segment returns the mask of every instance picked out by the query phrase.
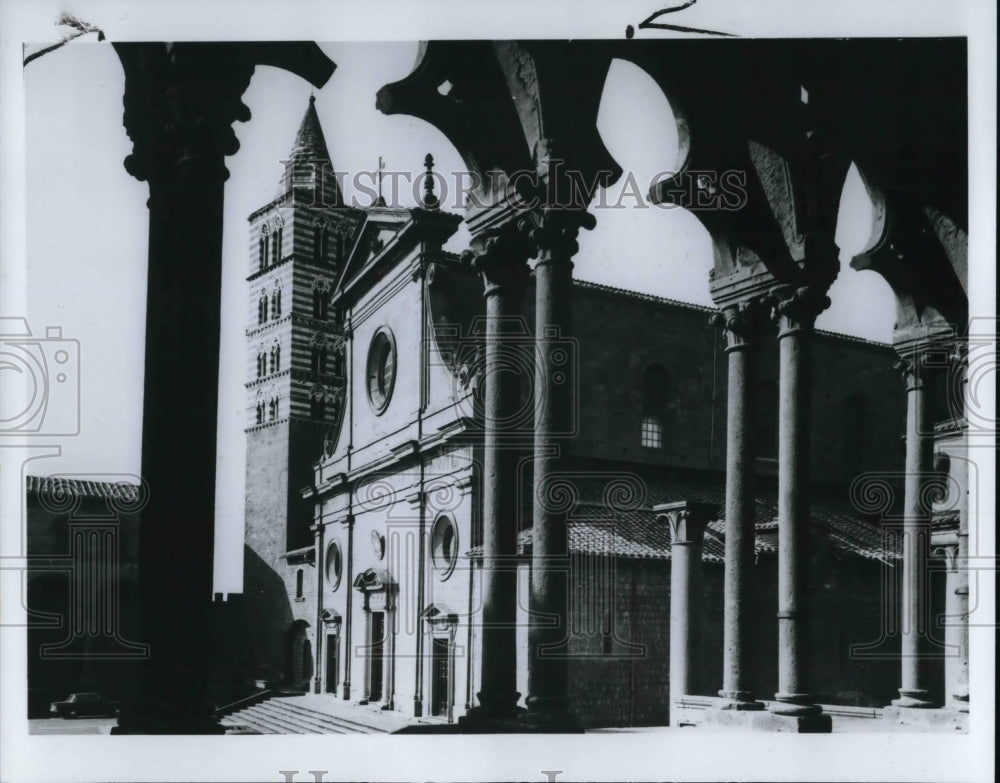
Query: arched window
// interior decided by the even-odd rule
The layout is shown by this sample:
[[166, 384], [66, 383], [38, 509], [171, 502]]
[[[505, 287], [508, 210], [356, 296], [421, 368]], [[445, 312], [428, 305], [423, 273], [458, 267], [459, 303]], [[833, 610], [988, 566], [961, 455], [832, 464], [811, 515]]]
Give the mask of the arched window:
[[278, 398], [274, 396], [269, 402], [269, 406], [268, 417], [270, 421], [276, 420], [278, 415]]
[[262, 377], [266, 374], [266, 356], [262, 348], [260, 349], [257, 356], [257, 377], [258, 379]]
[[310, 394], [310, 415], [313, 420], [322, 421], [325, 417], [325, 389], [318, 385], [313, 387]]
[[283, 250], [283, 227], [279, 224], [276, 234], [276, 244], [275, 263], [280, 263]]
[[258, 248], [259, 254], [259, 258], [258, 262], [260, 271], [266, 268], [266, 237], [262, 234], [259, 239]]
[[318, 335], [312, 339], [311, 348], [311, 361], [313, 373], [325, 373], [327, 360], [327, 348], [325, 339], [322, 335]]
[[264, 324], [268, 318], [268, 299], [266, 293], [262, 292], [258, 302], [258, 324]]
[[842, 425], [844, 438], [843, 445], [843, 466], [846, 471], [861, 471], [865, 466], [869, 427], [870, 428], [868, 402], [864, 395], [854, 392], [845, 399]]
[[279, 233], [277, 229], [271, 233], [271, 248], [272, 264], [277, 264], [280, 260]]
[[317, 261], [326, 261], [328, 236], [329, 228], [324, 224], [317, 224], [314, 228], [314, 259]]
[[304, 573], [303, 569], [298, 569], [296, 573], [296, 598], [300, 599], [304, 597]]
[[270, 357], [271, 373], [275, 373], [280, 371], [280, 346], [276, 343], [270, 348]]
[[643, 448], [659, 449], [663, 447], [664, 443], [670, 384], [669, 375], [662, 365], [654, 364], [646, 368], [642, 380], [642, 407], [641, 444]]
[[262, 401], [258, 401], [256, 405], [256, 424], [260, 424], [264, 423], [264, 405]]
[[325, 319], [327, 316], [328, 292], [326, 285], [318, 282], [313, 289], [313, 317], [319, 319]]
[[270, 244], [268, 234], [268, 228], [266, 225], [261, 228], [261, 243], [263, 251], [261, 262], [261, 267], [266, 268], [270, 263]]
[[281, 289], [276, 286], [271, 296], [271, 301], [272, 319], [278, 319], [281, 315]]
[[772, 380], [763, 380], [758, 383], [755, 391], [754, 410], [754, 436], [755, 452], [757, 457], [768, 459], [776, 459], [778, 455], [778, 391], [777, 386]]

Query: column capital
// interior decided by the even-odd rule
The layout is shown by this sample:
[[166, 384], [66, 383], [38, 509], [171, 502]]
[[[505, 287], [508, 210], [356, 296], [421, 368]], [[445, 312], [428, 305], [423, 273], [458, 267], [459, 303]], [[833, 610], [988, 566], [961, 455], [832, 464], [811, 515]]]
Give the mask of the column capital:
[[962, 372], [964, 377], [965, 363], [967, 359], [967, 346], [962, 342], [948, 337], [928, 336], [924, 339], [909, 340], [896, 342], [894, 348], [899, 358], [893, 366], [906, 381], [908, 391], [921, 388], [927, 378], [939, 373]]
[[939, 558], [945, 561], [947, 571], [958, 571], [959, 543], [957, 533], [951, 531], [941, 534], [936, 532], [932, 532], [930, 553], [932, 557]]
[[744, 348], [757, 343], [769, 325], [771, 313], [776, 303], [774, 297], [768, 294], [749, 298], [723, 307], [709, 318], [713, 325], [724, 327], [727, 352]]
[[803, 286], [795, 288], [789, 286], [776, 289], [774, 295], [776, 302], [772, 314], [778, 325], [779, 330], [778, 334], [779, 338], [804, 331], [811, 331], [819, 314], [831, 304], [825, 288], [816, 286]]
[[488, 231], [473, 237], [470, 248], [462, 253], [461, 261], [481, 276], [484, 284], [484, 298], [502, 292], [519, 294], [523, 292], [529, 277], [528, 258], [534, 256], [534, 251], [521, 225], [509, 223], [500, 229]]
[[658, 520], [664, 520], [670, 525], [672, 545], [682, 545], [701, 544], [704, 532], [709, 521], [717, 515], [719, 508], [716, 504], [685, 501], [654, 505], [653, 510]]
[[240, 145], [231, 124], [250, 120], [251, 113], [241, 99], [258, 64], [267, 64], [289, 70], [322, 87], [336, 67], [314, 43], [299, 42], [246, 44], [186, 42], [159, 43], [114, 43], [126, 75], [123, 123], [134, 148], [125, 160], [125, 169], [135, 178], [155, 184], [219, 185], [229, 177], [223, 158], [236, 152]]
[[568, 262], [579, 250], [577, 239], [580, 229], [592, 230], [596, 225], [596, 220], [587, 210], [579, 209], [547, 207], [534, 211], [519, 221], [519, 228], [524, 232], [538, 259], [537, 264], [560, 262]]

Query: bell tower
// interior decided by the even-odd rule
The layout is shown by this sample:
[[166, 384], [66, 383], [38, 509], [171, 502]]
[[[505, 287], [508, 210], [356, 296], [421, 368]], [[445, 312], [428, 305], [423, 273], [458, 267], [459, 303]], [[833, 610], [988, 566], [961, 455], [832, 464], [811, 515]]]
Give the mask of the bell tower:
[[321, 457], [325, 434], [339, 423], [344, 394], [343, 328], [329, 305], [333, 288], [363, 213], [344, 206], [315, 106], [315, 97], [311, 97], [284, 168], [276, 197], [249, 216], [249, 241], [246, 406], [246, 470], [244, 594], [248, 609], [261, 623], [263, 634], [271, 616], [280, 619], [287, 594], [283, 585], [287, 572], [286, 553], [312, 544], [313, 508], [300, 497], [300, 490], [312, 483], [312, 464]]

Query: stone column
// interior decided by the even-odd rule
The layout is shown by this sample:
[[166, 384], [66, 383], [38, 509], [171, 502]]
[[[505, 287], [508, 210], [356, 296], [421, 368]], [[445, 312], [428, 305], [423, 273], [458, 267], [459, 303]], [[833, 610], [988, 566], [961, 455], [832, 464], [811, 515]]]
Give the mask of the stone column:
[[344, 523], [347, 529], [347, 548], [345, 568], [346, 572], [346, 583], [345, 604], [345, 612], [343, 628], [344, 679], [342, 693], [342, 699], [348, 702], [351, 698], [351, 672], [353, 656], [352, 643], [353, 617], [353, 604], [355, 600], [355, 592], [353, 588], [354, 577], [353, 571], [354, 537], [354, 515], [350, 513]]
[[115, 48], [125, 71], [124, 124], [134, 147], [124, 164], [130, 175], [149, 183], [149, 228], [141, 471], [150, 494], [140, 519], [138, 583], [142, 631], [151, 653], [135, 670], [136, 692], [127, 702], [114, 733], [137, 734], [224, 733], [212, 712], [208, 689], [214, 661], [210, 642], [213, 560], [224, 184], [229, 175], [223, 162], [240, 148], [231, 123], [250, 119], [250, 111], [240, 100], [257, 64], [266, 63], [294, 71], [320, 86], [330, 77], [334, 64], [313, 44], [115, 43]]
[[777, 311], [779, 326], [779, 441], [778, 492], [779, 514], [778, 547], [778, 690], [770, 709], [774, 714], [811, 720], [818, 725], [812, 730], [828, 731], [829, 717], [825, 716], [824, 726], [818, 726], [822, 710], [815, 702], [808, 685], [809, 659], [809, 602], [808, 574], [810, 523], [809, 499], [810, 487], [811, 365], [810, 353], [815, 318], [830, 302], [819, 289], [802, 287], [794, 291], [780, 291]]
[[897, 367], [905, 372], [907, 395], [907, 413], [903, 529], [902, 583], [901, 588], [901, 676], [900, 697], [892, 702], [895, 707], [926, 708], [937, 706], [930, 695], [924, 663], [930, 627], [930, 608], [925, 600], [931, 529], [931, 501], [927, 492], [927, 484], [935, 478], [933, 460], [933, 430], [926, 384], [928, 374], [921, 365], [920, 345], [900, 351], [902, 358]]
[[528, 275], [527, 261], [529, 250], [525, 238], [515, 231], [508, 230], [474, 239], [474, 248], [463, 256], [483, 278], [486, 304], [485, 362], [482, 376], [484, 437], [482, 481], [483, 507], [482, 626], [481, 689], [477, 695], [479, 702], [460, 722], [481, 725], [513, 718], [518, 714], [516, 627], [517, 603], [517, 577], [518, 457], [516, 427], [519, 408], [519, 368], [523, 365], [512, 352], [524, 348], [511, 345], [512, 338], [523, 337], [521, 306]]
[[318, 694], [322, 692], [322, 681], [324, 674], [325, 623], [323, 621], [323, 609], [324, 587], [326, 583], [325, 574], [324, 527], [321, 522], [313, 526], [314, 537], [316, 580], [316, 610], [314, 656], [314, 693]]
[[718, 694], [726, 700], [723, 709], [762, 710], [764, 705], [754, 699], [747, 681], [751, 664], [748, 638], [752, 620], [747, 616], [754, 605], [755, 516], [755, 477], [754, 410], [753, 395], [755, 387], [760, 336], [766, 323], [767, 308], [761, 300], [750, 300], [725, 309], [716, 318], [725, 326], [728, 379], [726, 470], [724, 613], [723, 646], [723, 686]]
[[136, 146], [124, 165], [131, 175], [149, 182], [149, 228], [141, 471], [150, 499], [141, 516], [138, 582], [144, 640], [150, 644], [150, 658], [138, 669], [137, 696], [126, 704], [115, 734], [224, 733], [213, 717], [208, 693], [214, 654], [208, 642], [212, 593], [224, 183], [228, 176], [223, 159], [239, 147], [229, 124], [250, 114], [238, 99], [250, 80], [252, 66], [233, 74], [213, 57], [179, 46], [169, 55], [154, 48], [118, 50], [126, 70], [125, 123]]
[[[960, 647], [955, 676], [955, 687], [952, 693], [953, 705], [958, 711], [967, 713], [969, 709], [969, 582], [969, 512], [970, 474], [968, 452], [967, 424], [962, 421], [962, 442], [964, 447], [961, 461], [953, 461], [952, 465], [960, 464], [960, 476], [959, 526], [957, 534], [957, 545], [954, 583], [955, 609], [957, 616], [953, 621], [959, 623], [957, 642]], [[964, 387], [967, 383], [968, 361], [967, 346], [958, 345], [952, 357], [953, 365], [950, 372], [958, 373]]]
[[670, 652], [669, 672], [670, 714], [670, 726], [677, 726], [681, 712], [680, 701], [685, 695], [695, 693], [701, 685], [694, 669], [701, 661], [701, 611], [702, 541], [707, 524], [718, 511], [717, 505], [681, 501], [673, 503], [656, 505], [653, 510], [659, 520], [664, 520], [670, 525], [671, 539]]
[[535, 266], [536, 292], [535, 329], [535, 398], [533, 522], [529, 628], [528, 689], [526, 722], [542, 731], [582, 731], [579, 723], [570, 715], [568, 703], [568, 593], [569, 565], [567, 510], [564, 505], [553, 501], [553, 479], [560, 464], [566, 460], [571, 435], [574, 431], [578, 400], [574, 383], [578, 377], [576, 352], [571, 338], [573, 256], [578, 250], [576, 226], [571, 222], [574, 218], [593, 226], [593, 220], [587, 213], [551, 217], [529, 234], [538, 251], [538, 260]]
[[957, 642], [959, 646], [959, 658], [956, 665], [955, 686], [952, 695], [954, 708], [961, 712], [969, 713], [969, 569], [967, 499], [961, 514], [957, 548], [956, 571], [954, 579], [954, 607], [958, 616], [953, 621], [959, 623]]
[[[946, 702], [955, 702], [955, 695], [960, 689], [963, 641], [963, 625], [965, 621], [963, 595], [959, 592], [960, 576], [958, 568], [958, 558], [959, 544], [957, 535], [952, 532], [939, 537], [935, 532], [932, 540], [933, 556], [943, 559], [945, 567], [944, 646], [945, 664], [944, 681]], [[968, 708], [967, 701], [955, 704], [949, 703], [945, 705], [957, 709]]]

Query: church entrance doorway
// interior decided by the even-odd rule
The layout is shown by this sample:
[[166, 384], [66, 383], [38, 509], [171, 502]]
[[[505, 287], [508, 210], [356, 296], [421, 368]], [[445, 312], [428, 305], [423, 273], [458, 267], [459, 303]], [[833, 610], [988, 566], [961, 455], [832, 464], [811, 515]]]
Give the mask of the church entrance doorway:
[[285, 675], [286, 683], [290, 688], [304, 691], [309, 689], [309, 682], [313, 675], [313, 667], [312, 646], [308, 634], [309, 624], [300, 620], [293, 623], [286, 634], [285, 657]]
[[447, 716], [451, 690], [450, 683], [450, 665], [449, 644], [447, 638], [432, 638], [432, 676], [431, 715], [436, 716]]
[[339, 634], [327, 634], [326, 653], [325, 693], [336, 693], [337, 686], [339, 685]]
[[385, 617], [385, 612], [371, 612], [371, 642], [369, 650], [370, 666], [369, 701], [376, 702], [382, 700], [384, 667]]

